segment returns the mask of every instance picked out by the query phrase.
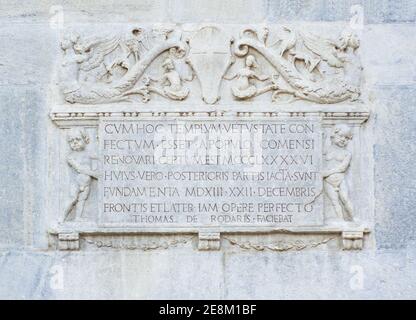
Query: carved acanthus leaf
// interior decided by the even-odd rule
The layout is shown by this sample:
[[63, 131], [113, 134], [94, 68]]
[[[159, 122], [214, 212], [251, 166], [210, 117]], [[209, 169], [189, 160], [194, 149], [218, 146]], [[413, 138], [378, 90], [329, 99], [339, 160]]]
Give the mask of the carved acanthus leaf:
[[186, 238], [167, 240], [150, 241], [142, 242], [144, 241], [139, 241], [133, 237], [130, 240], [128, 237], [123, 239], [113, 238], [108, 239], [104, 238], [100, 239], [90, 238], [85, 239], [85, 242], [98, 248], [124, 249], [131, 250], [151, 251], [161, 249], [167, 249], [190, 243], [195, 236], [187, 237]]
[[[348, 100], [355, 101], [360, 95], [360, 85], [361, 65], [355, 50], [359, 47], [358, 38], [350, 31], [343, 32], [340, 38], [335, 41], [311, 34], [305, 31], [283, 26], [283, 33], [272, 33], [265, 27], [258, 31], [251, 28], [244, 28], [240, 34], [240, 38], [236, 41], [217, 26], [207, 26], [195, 31], [190, 32], [187, 42], [182, 40], [182, 31], [172, 28], [163, 28], [147, 30], [143, 28], [134, 28], [128, 36], [90, 37], [82, 37], [74, 33], [67, 33], [61, 44], [64, 55], [60, 75], [60, 85], [65, 101], [70, 103], [91, 104], [106, 103], [129, 100], [138, 95], [147, 103], [154, 93], [168, 99], [180, 101], [189, 97], [189, 90], [184, 83], [189, 77], [182, 75], [178, 64], [182, 63], [197, 77], [201, 87], [202, 100], [208, 104], [215, 104], [221, 97], [220, 90], [223, 79], [234, 81], [231, 86], [232, 94], [237, 100], [250, 99], [267, 92], [271, 92], [272, 101], [287, 102], [297, 99], [326, 104], [337, 103]], [[166, 52], [162, 65], [162, 74], [156, 79], [145, 72], [154, 60]], [[244, 66], [237, 71], [233, 77], [229, 75], [230, 65], [234, 64], [236, 57], [244, 58]], [[259, 55], [263, 56], [270, 64], [275, 71], [271, 72], [259, 64]], [[275, 41], [269, 41], [271, 35]], [[291, 99], [282, 99], [288, 95]]]

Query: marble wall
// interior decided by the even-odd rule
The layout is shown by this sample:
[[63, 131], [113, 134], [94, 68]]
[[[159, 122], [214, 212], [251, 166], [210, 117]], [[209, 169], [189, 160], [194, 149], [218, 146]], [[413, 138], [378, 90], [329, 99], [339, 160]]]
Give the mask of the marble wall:
[[[0, 298], [41, 299], [69, 298], [218, 299], [359, 298], [415, 298], [416, 294], [416, 235], [416, 220], [414, 198], [416, 172], [412, 161], [415, 154], [416, 119], [412, 112], [416, 99], [415, 61], [416, 45], [414, 41], [416, 4], [411, 0], [397, 1], [274, 1], [270, 0], [194, 1], [165, 0], [157, 1], [140, 0], [112, 1], [26, 1], [0, 0], [0, 38], [2, 45], [0, 52], [1, 161], [0, 182]], [[267, 250], [243, 250], [224, 240], [222, 251], [204, 252], [196, 250], [194, 243], [146, 251], [138, 250], [99, 248], [69, 252], [48, 249], [49, 207], [52, 195], [49, 177], [55, 175], [48, 161], [55, 128], [49, 117], [55, 68], [61, 54], [59, 46], [62, 25], [121, 23], [208, 23], [227, 24], [310, 23], [315, 26], [343, 26], [357, 13], [363, 15], [360, 53], [364, 70], [364, 90], [371, 114], [366, 126], [369, 166], [364, 184], [370, 198], [366, 207], [374, 223], [371, 246], [360, 251], [343, 251], [330, 247], [320, 250], [311, 248], [278, 252]]]

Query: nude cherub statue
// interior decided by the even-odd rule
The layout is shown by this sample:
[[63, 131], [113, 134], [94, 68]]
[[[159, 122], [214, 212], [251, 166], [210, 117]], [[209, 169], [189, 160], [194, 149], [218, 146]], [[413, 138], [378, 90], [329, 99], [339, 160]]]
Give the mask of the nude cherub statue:
[[84, 208], [85, 203], [89, 195], [92, 179], [98, 179], [98, 172], [91, 169], [91, 159], [98, 159], [86, 150], [86, 147], [89, 142], [89, 138], [84, 129], [78, 128], [71, 128], [67, 135], [67, 141], [72, 151], [67, 156], [67, 163], [77, 174], [75, 182], [71, 187], [71, 200], [65, 212], [64, 222], [67, 219], [69, 214], [74, 210], [75, 212], [75, 220], [81, 218]]
[[163, 62], [162, 66], [164, 69], [164, 74], [160, 80], [163, 85], [164, 83], [163, 91], [166, 96], [174, 100], [182, 100], [187, 97], [189, 93], [189, 89], [183, 88], [182, 83], [181, 77], [175, 68], [173, 61], [169, 57]]
[[322, 174], [324, 181], [324, 189], [335, 211], [337, 217], [345, 221], [353, 221], [353, 211], [352, 204], [349, 198], [347, 185], [345, 181], [345, 175], [350, 165], [352, 157], [351, 152], [346, 149], [348, 143], [352, 138], [352, 130], [346, 125], [342, 124], [338, 124], [334, 126], [330, 138], [331, 143], [324, 154], [324, 158], [326, 167]]
[[[144, 77], [144, 86], [139, 88], [135, 88], [128, 91], [124, 93], [126, 95], [137, 94], [144, 94], [145, 98], [144, 101], [149, 101], [148, 92], [154, 92], [166, 98], [169, 98], [173, 100], [184, 100], [189, 94], [189, 89], [184, 87], [183, 86], [181, 77], [179, 73], [176, 69], [173, 60], [167, 57], [162, 64], [164, 71], [163, 75], [159, 78], [154, 78], [148, 75]], [[183, 79], [187, 81], [192, 81], [194, 75], [192, 75], [191, 79]], [[152, 85], [151, 83], [156, 83], [161, 85], [158, 86]]]
[[252, 80], [265, 81], [271, 78], [270, 77], [262, 74], [257, 74], [255, 70], [257, 67], [257, 61], [253, 55], [248, 55], [245, 60], [245, 66], [238, 71], [234, 76], [230, 77], [223, 77], [227, 80], [231, 80], [237, 77], [236, 83], [231, 89], [234, 97], [238, 99], [247, 99], [264, 93], [271, 90], [275, 89], [275, 84], [268, 85], [260, 89], [258, 89]]
[[173, 60], [167, 57], [162, 64], [162, 68], [165, 70], [161, 78], [157, 79], [153, 79], [148, 76], [148, 82], [152, 81], [160, 83], [163, 86], [160, 88], [153, 86], [148, 86], [148, 90], [156, 93], [162, 96], [175, 100], [183, 100], [187, 97], [189, 93], [189, 89], [183, 87], [182, 80], [180, 75], [176, 69]]
[[75, 33], [70, 33], [64, 37], [61, 43], [61, 47], [64, 52], [64, 56], [60, 73], [60, 79], [62, 88], [64, 95], [78, 90], [80, 87], [78, 80], [80, 64], [88, 59], [88, 55], [78, 51], [74, 48], [80, 39], [79, 35]]
[[361, 81], [362, 67], [360, 59], [356, 52], [356, 51], [360, 46], [360, 41], [358, 37], [355, 33], [350, 30], [345, 30], [342, 34], [338, 42], [337, 47], [337, 52], [339, 57], [343, 62], [344, 67], [343, 71], [346, 82], [359, 88]]

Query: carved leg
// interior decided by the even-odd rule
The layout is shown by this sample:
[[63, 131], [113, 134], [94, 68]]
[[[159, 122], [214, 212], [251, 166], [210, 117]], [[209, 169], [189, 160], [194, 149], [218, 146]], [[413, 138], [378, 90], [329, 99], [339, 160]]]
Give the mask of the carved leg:
[[71, 188], [71, 198], [70, 202], [66, 208], [64, 216], [63, 221], [66, 221], [68, 217], [71, 212], [76, 206], [79, 199], [80, 190], [78, 186], [79, 185], [72, 185]]
[[76, 204], [76, 214], [75, 219], [78, 219], [82, 217], [83, 212], [85, 204], [90, 192], [90, 185], [86, 185], [88, 186], [84, 186], [82, 192], [81, 190], [78, 197], [78, 201]]
[[335, 212], [338, 217], [342, 219], [343, 217], [343, 211], [340, 202], [339, 194], [336, 188], [330, 184], [328, 182], [324, 181], [324, 186], [325, 192], [328, 197], [330, 200], [332, 205], [333, 205]]
[[348, 188], [345, 182], [346, 181], [342, 181], [339, 188], [339, 196], [342, 203], [344, 207], [346, 215], [346, 220], [351, 221], [353, 221], [353, 210], [352, 203], [349, 198], [348, 193]]
[[78, 193], [77, 196], [71, 200], [71, 201], [67, 207], [65, 211], [65, 215], [64, 216], [63, 221], [66, 221], [68, 217], [68, 216], [73, 209], [76, 205], [78, 201]]

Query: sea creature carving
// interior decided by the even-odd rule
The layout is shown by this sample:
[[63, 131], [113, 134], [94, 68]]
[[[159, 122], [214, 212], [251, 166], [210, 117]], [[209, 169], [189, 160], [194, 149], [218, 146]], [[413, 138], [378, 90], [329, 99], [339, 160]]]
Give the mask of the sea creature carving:
[[[137, 88], [136, 85], [148, 67], [158, 56], [167, 51], [173, 53], [186, 52], [186, 43], [182, 41], [180, 35], [170, 37], [171, 30], [164, 31], [162, 38], [153, 30], [147, 31], [142, 28], [134, 28], [127, 38], [117, 37], [100, 38], [102, 37], [83, 38], [78, 34], [74, 33], [67, 33], [60, 44], [64, 54], [60, 75], [60, 87], [66, 101], [70, 103], [91, 104], [105, 103], [126, 100], [133, 94], [138, 94], [142, 96], [144, 101], [149, 100], [149, 89], [146, 83]], [[163, 94], [168, 98], [185, 98], [185, 88], [182, 94]], [[170, 70], [169, 78], [172, 82], [174, 70]], [[177, 86], [177, 82], [170, 86]]]
[[267, 45], [267, 36], [260, 39], [257, 31], [252, 29], [243, 30], [240, 39], [235, 42], [234, 47], [235, 56], [243, 58], [251, 55], [252, 50], [266, 59], [278, 73], [273, 78], [270, 88], [273, 92], [272, 101], [279, 101], [281, 94], [290, 95], [295, 99], [300, 99], [318, 103], [336, 103], [348, 100], [357, 100], [360, 95], [360, 83], [361, 65], [356, 53], [360, 43], [356, 35], [349, 31], [344, 31], [336, 42], [289, 28], [284, 28], [285, 35], [271, 45]]

